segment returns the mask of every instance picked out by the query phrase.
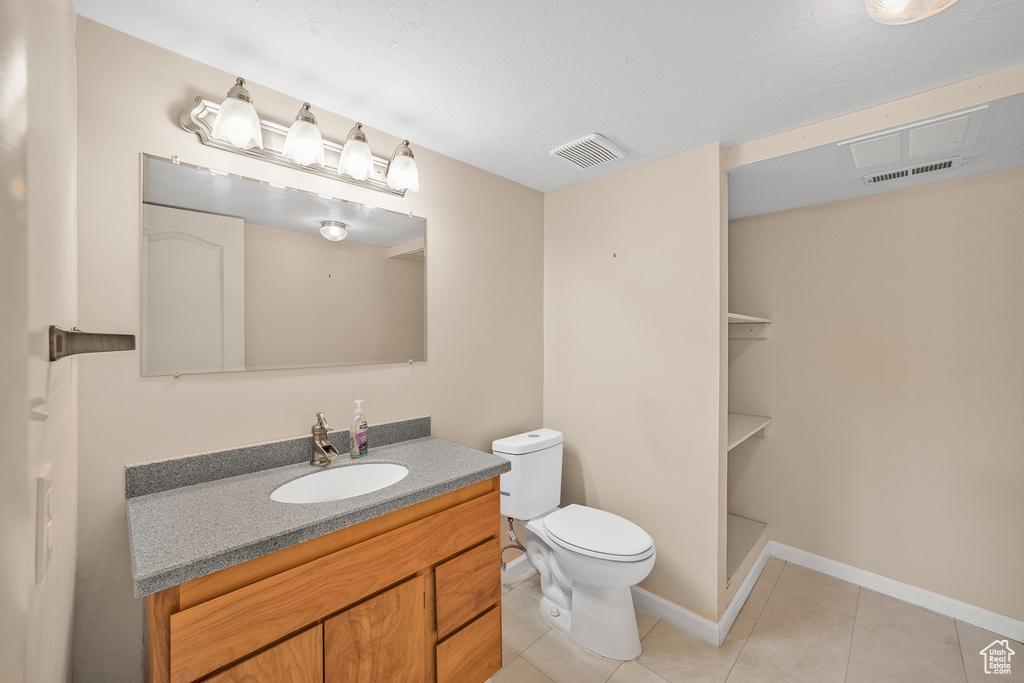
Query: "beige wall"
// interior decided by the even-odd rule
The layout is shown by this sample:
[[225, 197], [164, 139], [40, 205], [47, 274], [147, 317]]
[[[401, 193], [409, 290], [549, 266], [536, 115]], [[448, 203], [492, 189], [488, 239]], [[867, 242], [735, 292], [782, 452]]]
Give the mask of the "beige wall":
[[245, 228], [245, 367], [284, 367], [388, 359], [393, 361], [424, 358], [424, 260], [420, 258], [387, 258], [385, 248], [345, 241], [329, 242], [321, 237], [246, 223]]
[[766, 439], [752, 439], [730, 452], [729, 510], [769, 523], [773, 540], [1019, 619], [1024, 618], [1024, 535], [1020, 533], [1024, 472], [1024, 169], [737, 220], [730, 223], [731, 304], [735, 311], [774, 318], [768, 341], [733, 341], [730, 347], [730, 409], [775, 417]]
[[583, 503], [619, 514], [639, 524], [653, 536], [658, 552], [656, 566], [642, 587], [716, 622], [719, 576], [724, 574], [724, 537], [720, 473], [724, 418], [719, 414], [723, 391], [722, 353], [724, 289], [722, 203], [725, 191], [723, 149], [715, 145], [548, 193], [545, 197], [544, 292], [545, 345], [544, 425], [564, 432], [563, 503]]
[[[0, 15], [0, 80], [5, 84], [0, 123], [0, 174], [2, 185], [3, 247], [0, 251], [0, 329], [0, 375], [3, 379], [0, 430], [3, 457], [0, 483], [0, 659], [4, 681], [70, 681], [72, 610], [76, 552], [77, 476], [76, 427], [77, 421], [76, 358], [66, 358], [53, 364], [48, 361], [47, 330], [49, 323], [69, 328], [77, 324], [75, 197], [75, 17], [68, 0], [39, 0], [4, 3]], [[42, 577], [35, 576], [36, 477], [47, 462], [52, 464], [53, 510], [53, 547], [51, 561]]]
[[[370, 423], [430, 414], [434, 435], [485, 450], [493, 439], [541, 424], [542, 372], [543, 197], [540, 193], [427, 150], [415, 147], [422, 189], [404, 200], [207, 148], [175, 124], [178, 112], [198, 94], [219, 100], [235, 77], [81, 18], [78, 24], [79, 126], [80, 321], [84, 329], [137, 333], [140, 326], [139, 257], [139, 154], [144, 152], [228, 171], [426, 217], [429, 225], [428, 304], [428, 361], [424, 363], [183, 376], [140, 378], [138, 353], [99, 354], [80, 366], [80, 546], [75, 614], [75, 676], [82, 681], [137, 681], [141, 675], [142, 600], [133, 598], [124, 511], [123, 470], [124, 464], [308, 433], [318, 410], [334, 424], [348, 424], [354, 398], [363, 398]], [[270, 121], [290, 122], [303, 101], [261, 88], [255, 75], [246, 73], [257, 110]], [[316, 108], [316, 93], [295, 93], [311, 100], [325, 138], [343, 140], [353, 121]], [[368, 128], [371, 147], [379, 155], [388, 154], [401, 139]]]

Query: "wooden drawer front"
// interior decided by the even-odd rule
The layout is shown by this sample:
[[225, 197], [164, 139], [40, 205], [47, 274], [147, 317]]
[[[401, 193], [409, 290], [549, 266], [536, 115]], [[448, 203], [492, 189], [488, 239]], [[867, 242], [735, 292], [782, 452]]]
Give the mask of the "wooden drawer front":
[[171, 683], [188, 683], [330, 615], [494, 534], [499, 508], [498, 495], [496, 491], [452, 508], [174, 614], [170, 618]]
[[498, 488], [496, 477], [448, 493], [355, 525], [291, 546], [287, 548], [192, 580], [180, 585], [179, 597], [180, 609], [186, 609], [332, 553], [476, 498]]
[[438, 566], [436, 572], [437, 629], [439, 640], [499, 602], [501, 593], [501, 579], [499, 553], [499, 538], [494, 538]]
[[323, 683], [323, 626], [317, 625], [270, 648], [208, 679], [205, 683], [256, 683], [264, 681], [287, 681], [291, 683]]
[[419, 575], [331, 618], [324, 623], [325, 651], [325, 683], [421, 683], [427, 678], [427, 641], [429, 622], [426, 617], [424, 576]]
[[500, 605], [493, 608], [437, 646], [437, 683], [483, 683], [502, 667], [501, 612]]

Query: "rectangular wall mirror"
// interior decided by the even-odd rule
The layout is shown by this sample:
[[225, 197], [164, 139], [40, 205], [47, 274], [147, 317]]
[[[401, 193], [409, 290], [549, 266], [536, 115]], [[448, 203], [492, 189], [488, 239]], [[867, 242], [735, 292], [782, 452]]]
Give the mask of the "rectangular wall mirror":
[[[426, 360], [425, 219], [344, 201], [143, 154], [141, 225], [142, 323], [140, 344], [143, 376], [416, 361]], [[347, 234], [341, 241], [328, 241], [320, 232], [323, 220], [342, 223]]]

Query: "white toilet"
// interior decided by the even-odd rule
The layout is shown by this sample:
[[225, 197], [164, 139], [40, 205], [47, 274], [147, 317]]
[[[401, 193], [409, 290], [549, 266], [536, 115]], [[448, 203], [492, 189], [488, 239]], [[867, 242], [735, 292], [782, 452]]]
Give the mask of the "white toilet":
[[543, 596], [539, 610], [545, 620], [589, 651], [610, 659], [631, 660], [640, 655], [641, 650], [630, 588], [645, 578], [654, 566], [656, 555], [653, 538], [636, 524], [611, 513], [575, 504], [560, 509], [562, 450], [562, 433], [549, 429], [540, 429], [493, 441], [492, 452], [511, 461], [512, 470], [500, 476], [501, 514], [521, 522], [528, 532], [525, 543], [527, 559], [539, 572]]

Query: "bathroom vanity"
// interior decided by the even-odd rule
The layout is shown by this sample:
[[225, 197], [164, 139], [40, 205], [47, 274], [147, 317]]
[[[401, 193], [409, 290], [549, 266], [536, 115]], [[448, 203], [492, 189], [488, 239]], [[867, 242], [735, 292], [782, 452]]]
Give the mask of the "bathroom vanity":
[[[145, 594], [146, 680], [175, 683], [274, 680], [331, 682], [382, 681], [481, 683], [501, 667], [501, 589], [499, 551], [500, 527], [498, 477], [508, 464], [492, 455], [426, 436], [373, 449], [361, 462], [390, 462], [408, 467], [409, 476], [378, 492], [328, 503], [292, 505], [269, 501], [269, 491], [314, 469], [303, 463], [128, 498], [128, 514], [137, 594]], [[351, 465], [344, 455], [331, 468]]]

